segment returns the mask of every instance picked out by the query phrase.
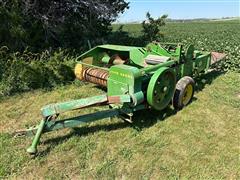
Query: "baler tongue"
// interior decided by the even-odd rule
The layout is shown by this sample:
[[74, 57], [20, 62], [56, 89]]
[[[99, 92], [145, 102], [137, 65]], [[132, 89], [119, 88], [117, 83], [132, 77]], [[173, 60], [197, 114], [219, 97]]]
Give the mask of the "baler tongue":
[[211, 52], [211, 65], [216, 63], [222, 60], [226, 57], [226, 54], [225, 53]]
[[41, 109], [43, 118], [38, 126], [27, 129], [17, 131], [13, 133], [14, 137], [27, 135], [28, 136], [35, 136], [33, 140], [32, 145], [28, 148], [27, 152], [34, 155], [37, 151], [37, 146], [40, 140], [41, 134], [55, 130], [67, 128], [75, 127], [83, 123], [91, 122], [97, 120], [116, 116], [121, 115], [123, 110], [117, 107], [106, 110], [99, 111], [91, 113], [65, 119], [57, 120], [58, 115], [62, 113], [78, 109], [80, 109], [92, 106], [101, 105], [105, 105], [115, 103], [131, 103], [131, 96], [126, 94], [127, 95], [112, 96], [102, 95], [81, 99], [69, 101], [61, 103], [52, 104], [45, 106]]

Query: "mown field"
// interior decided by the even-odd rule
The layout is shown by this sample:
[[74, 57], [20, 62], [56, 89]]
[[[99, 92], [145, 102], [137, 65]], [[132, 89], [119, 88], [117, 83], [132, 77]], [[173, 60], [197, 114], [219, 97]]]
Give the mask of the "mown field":
[[[238, 179], [240, 175], [239, 157], [240, 147], [239, 133], [240, 111], [240, 75], [239, 71], [240, 51], [239, 47], [240, 37], [239, 31], [240, 27], [239, 21], [212, 22], [170, 23], [163, 28], [165, 35], [164, 41], [175, 42], [193, 42], [197, 48], [204, 48], [208, 50], [219, 51], [227, 53], [227, 61], [224, 65], [226, 71], [231, 66], [231, 70], [226, 72], [213, 71], [197, 80], [197, 90], [193, 102], [181, 111], [177, 112], [170, 108], [163, 112], [149, 111], [143, 111], [136, 114], [133, 125], [128, 124], [117, 118], [103, 120], [85, 125], [75, 129], [67, 129], [42, 135], [38, 156], [34, 157], [29, 156], [25, 150], [32, 141], [28, 137], [13, 138], [11, 134], [15, 130], [34, 125], [41, 120], [40, 108], [46, 104], [91, 96], [104, 93], [103, 91], [90, 84], [85, 85], [77, 83], [58, 87], [50, 91], [44, 90], [35, 90], [30, 92], [17, 94], [0, 100], [0, 178], [25, 179], [37, 179], [41, 178], [58, 179], [77, 179], [188, 179]], [[127, 25], [123, 28], [135, 37], [139, 37], [141, 29], [139, 25]], [[82, 111], [68, 114], [73, 115], [101, 110], [102, 108], [96, 107]], [[117, 24], [113, 27], [117, 30]]]

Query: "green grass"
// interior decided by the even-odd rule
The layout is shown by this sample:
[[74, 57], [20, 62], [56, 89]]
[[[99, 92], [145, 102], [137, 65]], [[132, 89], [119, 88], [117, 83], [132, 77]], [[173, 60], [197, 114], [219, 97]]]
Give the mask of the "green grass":
[[[1, 177], [17, 178], [37, 178], [44, 177], [52, 179], [71, 178], [92, 178], [97, 179], [101, 178], [108, 179], [116, 178], [139, 179], [153, 179], [157, 178], [168, 179], [186, 178], [191, 179], [236, 179], [239, 175], [239, 145], [240, 75], [236, 73], [221, 74], [213, 72], [203, 77], [205, 83], [198, 81], [198, 90], [192, 103], [181, 111], [175, 114], [171, 108], [163, 112], [154, 112], [144, 111], [137, 114], [133, 125], [128, 124], [117, 118], [95, 122], [78, 128], [74, 130], [69, 129], [53, 132], [43, 135], [39, 149], [39, 156], [32, 158], [24, 151], [31, 141], [28, 137], [14, 138], [9, 134], [14, 130], [38, 123], [40, 119], [39, 109], [45, 104], [79, 98], [104, 93], [91, 85], [80, 87], [76, 85], [63, 86], [50, 92], [36, 91], [18, 95], [2, 100], [0, 104], [1, 123], [0, 146], [1, 161], [0, 172]], [[87, 113], [92, 110], [83, 110]]]

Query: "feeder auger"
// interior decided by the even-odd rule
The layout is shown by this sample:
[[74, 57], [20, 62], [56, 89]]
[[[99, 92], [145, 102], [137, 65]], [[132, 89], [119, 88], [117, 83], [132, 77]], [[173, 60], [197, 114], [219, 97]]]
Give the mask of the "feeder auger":
[[[175, 109], [180, 110], [190, 102], [194, 94], [194, 82], [193, 78], [207, 72], [212, 64], [217, 62], [225, 57], [225, 54], [213, 52], [207, 52], [195, 50], [193, 45], [184, 46], [181, 44], [172, 44], [174, 43], [162, 44], [154, 42], [144, 47], [123, 46], [113, 45], [104, 45], [98, 46], [88, 51], [77, 58], [77, 64], [75, 68], [75, 76], [80, 80], [89, 82], [101, 86], [106, 87], [106, 94], [87, 98], [60, 103], [52, 104], [43, 107], [41, 111], [43, 119], [37, 127], [32, 128], [22, 131], [18, 131], [17, 134], [35, 135], [32, 144], [27, 151], [32, 154], [37, 153], [37, 146], [43, 133], [64, 128], [70, 128], [78, 126], [82, 123], [86, 123], [110, 117], [118, 116], [130, 122], [134, 112], [139, 110], [151, 108], [159, 111], [164, 109], [171, 103]], [[108, 105], [110, 109], [67, 119], [57, 120], [58, 115], [65, 112], [97, 105]]]

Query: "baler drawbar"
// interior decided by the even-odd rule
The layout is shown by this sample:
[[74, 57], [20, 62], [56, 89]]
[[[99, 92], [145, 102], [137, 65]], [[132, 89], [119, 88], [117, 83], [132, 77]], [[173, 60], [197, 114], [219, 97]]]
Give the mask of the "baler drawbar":
[[[144, 47], [123, 46], [115, 45], [101, 45], [89, 50], [77, 58], [77, 64], [75, 68], [75, 76], [80, 80], [90, 82], [106, 88], [106, 94], [97, 96], [60, 103], [46, 105], [41, 109], [42, 119], [38, 126], [16, 132], [16, 135], [35, 135], [32, 144], [27, 150], [30, 154], [35, 154], [42, 134], [48, 132], [65, 128], [70, 128], [78, 126], [82, 123], [86, 123], [110, 117], [116, 116], [122, 118], [127, 121], [132, 122], [132, 115], [137, 111], [151, 108], [157, 110], [163, 110], [171, 103], [176, 110], [181, 109], [191, 102], [194, 92], [194, 78], [202, 74], [207, 73], [212, 64], [224, 59], [225, 54], [214, 52], [208, 52], [195, 50], [193, 45], [182, 46], [184, 44], [164, 43], [153, 42]], [[97, 105], [108, 105], [110, 109], [67, 119], [57, 120], [59, 114], [65, 112]]]

